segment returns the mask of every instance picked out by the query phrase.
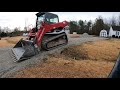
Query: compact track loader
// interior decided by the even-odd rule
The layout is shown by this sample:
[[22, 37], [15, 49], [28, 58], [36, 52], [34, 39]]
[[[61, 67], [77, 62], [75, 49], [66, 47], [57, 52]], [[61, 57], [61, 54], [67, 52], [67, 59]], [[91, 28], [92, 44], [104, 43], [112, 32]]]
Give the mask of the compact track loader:
[[68, 39], [66, 34], [65, 32], [65, 28], [69, 23], [67, 21], [59, 22], [59, 19], [57, 15], [52, 13], [44, 12], [40, 12], [35, 15], [37, 16], [36, 23], [36, 27], [34, 28], [29, 32], [28, 39], [24, 40], [22, 39], [13, 47], [12, 51], [14, 56], [15, 56], [15, 60], [16, 62], [26, 59], [30, 58], [30, 57], [35, 55], [39, 53], [41, 49], [42, 50], [47, 50], [47, 51], [58, 47], [61, 46], [66, 45], [68, 43]]

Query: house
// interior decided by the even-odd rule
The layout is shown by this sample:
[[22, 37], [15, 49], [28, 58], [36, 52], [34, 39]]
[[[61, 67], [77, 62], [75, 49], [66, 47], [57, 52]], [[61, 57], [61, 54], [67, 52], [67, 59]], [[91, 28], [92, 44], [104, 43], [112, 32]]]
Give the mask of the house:
[[109, 37], [118, 37], [119, 39], [120, 35], [120, 26], [114, 26], [110, 27], [109, 33]]
[[100, 35], [100, 37], [115, 37], [120, 38], [120, 26], [111, 26], [109, 30], [101, 30]]

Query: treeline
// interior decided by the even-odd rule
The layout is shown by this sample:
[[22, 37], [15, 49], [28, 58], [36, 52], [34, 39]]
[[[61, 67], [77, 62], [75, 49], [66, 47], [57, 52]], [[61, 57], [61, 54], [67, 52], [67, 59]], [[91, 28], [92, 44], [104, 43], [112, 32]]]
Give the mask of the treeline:
[[110, 26], [116, 26], [120, 25], [120, 15], [117, 17], [113, 16], [112, 18], [107, 18], [109, 19], [103, 18], [100, 16], [98, 18], [97, 17], [93, 23], [90, 19], [89, 21], [84, 20], [86, 21], [81, 20], [77, 21], [70, 21], [69, 27], [70, 33], [71, 35], [73, 32], [77, 32], [79, 34], [87, 33], [91, 35], [97, 35], [97, 37], [102, 29], [109, 30]]
[[[0, 27], [0, 37], [7, 37], [8, 35], [9, 37], [20, 36], [23, 35], [23, 33], [28, 33], [28, 31], [26, 30], [26, 28], [24, 28], [24, 30], [22, 30], [19, 28], [18, 27], [14, 28], [14, 30], [12, 31], [9, 28], [6, 29], [4, 28], [4, 29], [1, 29], [1, 27]], [[11, 32], [10, 31], [11, 31]]]
[[25, 33], [29, 33], [28, 32], [24, 27], [24, 30], [20, 30], [20, 29], [16, 27], [17, 28], [13, 29], [15, 30], [10, 33], [9, 34], [10, 37], [17, 36], [22, 36], [24, 32]]

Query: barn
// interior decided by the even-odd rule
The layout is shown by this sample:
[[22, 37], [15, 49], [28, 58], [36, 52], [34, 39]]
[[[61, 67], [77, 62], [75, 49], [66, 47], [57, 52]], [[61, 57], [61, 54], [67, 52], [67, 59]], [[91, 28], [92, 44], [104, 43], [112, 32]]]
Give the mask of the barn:
[[108, 37], [107, 31], [105, 30], [101, 30], [100, 35], [100, 37]]

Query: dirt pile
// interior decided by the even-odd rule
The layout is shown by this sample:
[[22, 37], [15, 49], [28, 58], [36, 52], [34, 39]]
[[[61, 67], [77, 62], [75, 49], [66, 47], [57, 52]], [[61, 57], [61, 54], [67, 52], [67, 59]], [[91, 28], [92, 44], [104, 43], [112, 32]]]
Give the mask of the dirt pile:
[[79, 38], [80, 36], [80, 34], [68, 34], [68, 37], [73, 38]]
[[75, 46], [67, 48], [65, 48], [62, 52], [61, 50], [61, 55], [64, 55], [66, 57], [77, 60], [83, 59], [82, 60], [89, 58], [88, 57], [86, 50], [82, 47], [82, 45], [80, 46], [83, 48], [78, 49], [79, 46]]
[[85, 38], [94, 37], [88, 34], [89, 33], [84, 33], [80, 35], [80, 38]]

